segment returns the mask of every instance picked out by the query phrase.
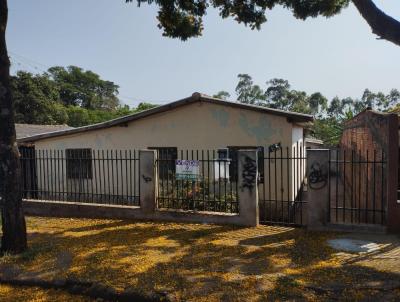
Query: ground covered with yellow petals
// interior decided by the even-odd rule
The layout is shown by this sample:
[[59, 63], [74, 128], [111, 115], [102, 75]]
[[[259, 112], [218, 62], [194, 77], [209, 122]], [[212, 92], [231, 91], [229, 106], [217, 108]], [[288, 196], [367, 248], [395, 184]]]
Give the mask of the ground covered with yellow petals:
[[[398, 240], [391, 238], [385, 244], [384, 248], [378, 252], [353, 254], [338, 252], [328, 247], [326, 241], [341, 234], [308, 232], [304, 229], [266, 226], [247, 228], [227, 226], [110, 220], [45, 218], [28, 217], [29, 250], [20, 256], [5, 256], [0, 259], [0, 275], [31, 277], [47, 280], [65, 278], [92, 281], [121, 290], [128, 289], [147, 294], [158, 292], [168, 293], [170, 298], [177, 301], [316, 301], [337, 299], [351, 301], [376, 300], [400, 300], [400, 291], [390, 281], [400, 280], [400, 249]], [[0, 301], [91, 301], [87, 298], [54, 290], [0, 285]]]

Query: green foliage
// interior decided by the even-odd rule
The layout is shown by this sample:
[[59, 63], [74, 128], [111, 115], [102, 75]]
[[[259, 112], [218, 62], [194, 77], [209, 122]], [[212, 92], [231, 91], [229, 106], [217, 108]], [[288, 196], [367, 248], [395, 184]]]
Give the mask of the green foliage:
[[119, 86], [109, 81], [102, 80], [99, 75], [91, 71], [85, 71], [77, 66], [62, 67], [57, 66], [49, 68], [48, 73], [50, 77], [51, 77], [59, 88], [59, 93], [60, 99], [66, 106], [71, 105], [78, 105], [87, 109], [97, 109], [114, 110], [119, 105], [119, 101], [117, 97]]
[[388, 95], [381, 92], [374, 93], [366, 89], [360, 99], [346, 98], [341, 99], [337, 97], [333, 98], [330, 103], [320, 92], [315, 92], [310, 95], [303, 91], [296, 90], [292, 89], [288, 81], [283, 79], [272, 79], [266, 82], [266, 89], [264, 90], [259, 86], [254, 83], [250, 75], [246, 74], [238, 74], [238, 83], [235, 90], [237, 99], [240, 103], [250, 104], [313, 115], [315, 119], [314, 125], [307, 130], [314, 136], [324, 141], [325, 144], [331, 146], [335, 145], [339, 142], [345, 122], [355, 116], [355, 115], [369, 107], [373, 109], [382, 111], [395, 110], [400, 110], [399, 105], [392, 107], [400, 102], [400, 92], [393, 88]]
[[145, 102], [140, 102], [142, 103], [139, 103], [138, 107], [134, 110], [136, 113], [139, 112], [146, 110], [147, 110], [157, 107], [158, 105], [153, 104]]
[[15, 121], [19, 123], [53, 124], [62, 124], [67, 122], [68, 117], [65, 109], [59, 101], [58, 97], [59, 93], [57, 85], [46, 75], [34, 75], [28, 72], [19, 71], [16, 76], [12, 76], [10, 79], [14, 102], [15, 117]]
[[247, 74], [239, 74], [238, 76], [239, 80], [235, 90], [237, 96], [237, 100], [242, 103], [249, 104], [257, 105], [261, 105], [264, 100], [264, 94], [262, 90], [259, 85], [254, 85], [253, 82], [252, 77]]
[[233, 17], [238, 23], [242, 23], [253, 29], [260, 29], [261, 25], [267, 21], [266, 13], [277, 5], [283, 6], [292, 12], [295, 17], [303, 20], [309, 17], [313, 17], [322, 16], [329, 17], [339, 13], [344, 8], [348, 6], [350, 0], [315, 0], [311, 1], [295, 0], [195, 0], [128, 0], [124, 0], [127, 2], [137, 2], [139, 7], [142, 3], [149, 4], [154, 4], [159, 7], [157, 20], [159, 21], [158, 27], [163, 30], [163, 35], [169, 37], [185, 40], [192, 37], [196, 37], [202, 35], [203, 25], [203, 18], [206, 14], [208, 6], [211, 6], [218, 10], [221, 17], [224, 18]]
[[40, 124], [67, 124], [74, 127], [78, 127], [101, 122], [149, 109], [156, 107], [157, 105], [144, 102], [140, 103], [137, 108], [131, 109], [126, 105], [122, 106], [117, 98], [118, 86], [112, 82], [103, 80], [96, 74], [90, 71], [84, 71], [78, 67], [71, 66], [67, 68], [59, 67], [53, 67], [49, 69], [48, 73], [34, 75], [20, 70], [15, 76], [11, 77], [11, 86], [14, 99], [15, 121], [19, 123]]
[[220, 91], [212, 96], [215, 98], [222, 99], [222, 100], [226, 100], [230, 98], [230, 94], [226, 91]]

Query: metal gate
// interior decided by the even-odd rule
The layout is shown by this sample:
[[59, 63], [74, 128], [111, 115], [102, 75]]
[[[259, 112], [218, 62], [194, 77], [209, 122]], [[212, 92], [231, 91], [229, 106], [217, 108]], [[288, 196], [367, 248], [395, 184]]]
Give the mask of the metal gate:
[[[216, 212], [239, 213], [237, 174], [237, 160], [223, 158], [214, 150], [181, 150], [178, 152], [176, 148], [153, 148], [157, 150], [157, 157], [156, 161], [158, 171], [157, 208], [172, 209], [176, 209], [190, 211], [203, 211]], [[192, 178], [182, 178], [177, 174], [176, 167], [177, 161], [193, 161], [198, 167], [198, 173], [196, 177]]]
[[377, 224], [386, 225], [387, 201], [387, 181], [386, 177], [387, 173], [387, 160], [384, 152], [375, 150], [358, 151], [352, 150], [339, 149], [330, 151], [329, 162], [329, 218], [331, 223], [354, 224]]
[[304, 144], [297, 144], [290, 148], [288, 147], [284, 148], [279, 145], [273, 145], [265, 149], [263, 159], [259, 164], [259, 203], [260, 223], [265, 224], [276, 224], [298, 226], [306, 225], [306, 194], [305, 190], [306, 178], [306, 158]]

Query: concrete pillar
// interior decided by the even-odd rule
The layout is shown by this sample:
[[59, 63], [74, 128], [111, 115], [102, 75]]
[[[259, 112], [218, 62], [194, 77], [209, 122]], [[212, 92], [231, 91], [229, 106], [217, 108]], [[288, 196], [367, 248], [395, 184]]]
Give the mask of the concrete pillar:
[[307, 152], [307, 168], [308, 188], [307, 195], [308, 193], [307, 216], [307, 225], [308, 229], [321, 229], [327, 225], [329, 221], [329, 211], [330, 207], [329, 202], [329, 167], [329, 154], [330, 150], [326, 149], [309, 149]]
[[149, 214], [154, 212], [156, 208], [157, 177], [156, 160], [156, 150], [140, 150], [139, 152], [140, 192], [140, 204], [141, 208], [144, 213]]
[[238, 193], [239, 203], [239, 214], [242, 225], [249, 226], [257, 226], [259, 223], [258, 189], [258, 169], [257, 150], [238, 150], [238, 183], [239, 189]]

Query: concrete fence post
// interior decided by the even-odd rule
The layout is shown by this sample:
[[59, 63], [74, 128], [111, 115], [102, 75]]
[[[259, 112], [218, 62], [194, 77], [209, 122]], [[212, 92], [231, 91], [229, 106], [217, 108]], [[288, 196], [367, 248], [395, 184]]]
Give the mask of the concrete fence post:
[[329, 211], [330, 207], [329, 202], [329, 183], [330, 179], [329, 162], [329, 155], [330, 150], [326, 149], [309, 149], [307, 152], [307, 170], [308, 188], [307, 195], [308, 193], [307, 216], [307, 228], [316, 230], [324, 228], [329, 222]]
[[157, 183], [156, 154], [156, 150], [139, 150], [139, 163], [140, 181], [139, 179], [140, 187], [140, 203], [141, 209], [144, 213], [148, 214], [153, 213], [156, 209], [156, 201]]
[[258, 226], [259, 222], [258, 190], [258, 169], [257, 150], [238, 150], [238, 182], [239, 214], [242, 225], [249, 226]]

